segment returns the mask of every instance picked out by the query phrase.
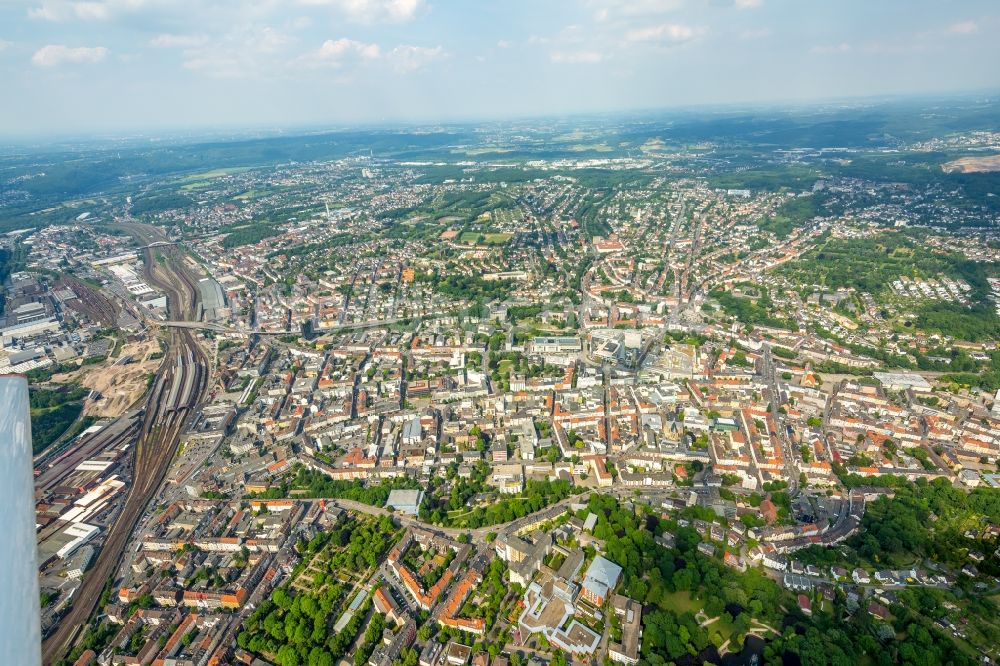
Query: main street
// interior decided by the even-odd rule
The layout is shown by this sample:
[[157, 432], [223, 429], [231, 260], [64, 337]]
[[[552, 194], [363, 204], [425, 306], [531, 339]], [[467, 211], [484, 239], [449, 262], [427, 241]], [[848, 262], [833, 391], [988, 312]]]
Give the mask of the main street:
[[764, 380], [768, 385], [771, 416], [776, 428], [783, 461], [785, 477], [788, 483], [788, 492], [792, 497], [796, 494], [798, 486], [798, 473], [793, 462], [794, 458], [793, 447], [785, 427], [779, 410], [781, 398], [778, 382], [777, 371], [769, 343], [764, 342], [762, 358], [762, 372]]

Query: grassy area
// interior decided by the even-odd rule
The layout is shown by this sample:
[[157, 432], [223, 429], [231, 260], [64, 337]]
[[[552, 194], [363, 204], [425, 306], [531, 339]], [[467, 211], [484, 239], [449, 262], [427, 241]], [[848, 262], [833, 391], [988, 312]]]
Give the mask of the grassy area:
[[[689, 612], [696, 615], [700, 624], [710, 619], [704, 615], [704, 604], [701, 600], [693, 599], [688, 591], [680, 590], [663, 595], [663, 604], [678, 615]], [[722, 613], [716, 620], [705, 627], [710, 633], [718, 632], [723, 639], [730, 638], [735, 630], [728, 613]]]
[[821, 172], [814, 167], [802, 165], [769, 165], [764, 167], [749, 169], [742, 171], [715, 174], [709, 177], [709, 185], [714, 188], [733, 189], [739, 189], [744, 188], [769, 191], [778, 191], [784, 189], [803, 190], [812, 186], [816, 179], [822, 176]]
[[239, 168], [222, 168], [188, 175], [178, 180], [181, 185], [179, 189], [183, 192], [195, 192], [208, 189], [214, 186], [217, 179], [223, 177], [237, 174], [253, 170], [249, 167], [241, 167]]
[[915, 279], [937, 278], [943, 276], [965, 280], [975, 288], [986, 291], [986, 275], [981, 268], [959, 256], [933, 251], [917, 233], [889, 231], [865, 238], [832, 238], [805, 254], [802, 258], [783, 267], [780, 272], [804, 283], [820, 283], [831, 289], [852, 287], [878, 296], [884, 291], [890, 291], [892, 281], [902, 276]]
[[[59, 392], [42, 392], [43, 396], [34, 391], [32, 407], [30, 411], [32, 427], [32, 448], [35, 455], [39, 454], [52, 444], [76, 422], [82, 412], [83, 406], [81, 399], [85, 392], [78, 396], [79, 388], [67, 393]], [[58, 404], [49, 404], [46, 399], [60, 399], [47, 397], [44, 393], [61, 394], [67, 400]], [[38, 401], [46, 401], [41, 405]]]
[[459, 242], [467, 244], [474, 244], [478, 243], [481, 236], [481, 234], [474, 232], [463, 232], [459, 237]]
[[704, 608], [701, 602], [692, 599], [689, 592], [684, 590], [680, 590], [670, 593], [663, 594], [664, 605], [679, 614], [687, 612], [696, 613]]
[[217, 178], [229, 175], [233, 175], [250, 171], [254, 167], [234, 167], [232, 168], [220, 168], [188, 175], [180, 179], [181, 182], [187, 183]]
[[576, 144], [569, 146], [569, 150], [573, 152], [612, 152], [614, 148], [604, 143], [596, 143], [586, 144], [582, 143], [580, 144]]
[[514, 235], [510, 233], [486, 233], [484, 240], [485, 244], [490, 245], [499, 245], [506, 244]]
[[450, 151], [454, 154], [463, 154], [469, 156], [475, 156], [491, 154], [503, 154], [513, 152], [513, 149], [496, 147], [484, 147], [480, 148], [469, 148]]

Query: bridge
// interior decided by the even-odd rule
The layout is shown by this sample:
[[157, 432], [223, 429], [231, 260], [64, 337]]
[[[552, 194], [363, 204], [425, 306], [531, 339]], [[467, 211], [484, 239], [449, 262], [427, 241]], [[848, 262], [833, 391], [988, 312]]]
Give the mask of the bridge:
[[268, 335], [276, 335], [285, 334], [288, 332], [280, 332], [264, 331], [230, 327], [224, 325], [211, 322], [177, 321], [171, 320], [160, 322], [160, 324], [167, 327], [188, 329], [205, 330], [222, 333], [231, 333], [249, 336], [253, 334]]
[[[248, 336], [253, 335], [280, 336], [294, 334], [294, 331], [273, 331], [226, 326], [212, 322], [202, 322], [169, 320], [160, 322], [161, 325], [168, 327], [213, 331], [219, 333], [227, 333]], [[344, 330], [355, 330], [381, 327], [411, 321], [416, 321], [416, 319], [393, 318], [335, 325], [318, 329], [314, 332], [318, 335]], [[432, 319], [449, 316], [445, 314], [430, 316], [426, 316], [419, 319]]]

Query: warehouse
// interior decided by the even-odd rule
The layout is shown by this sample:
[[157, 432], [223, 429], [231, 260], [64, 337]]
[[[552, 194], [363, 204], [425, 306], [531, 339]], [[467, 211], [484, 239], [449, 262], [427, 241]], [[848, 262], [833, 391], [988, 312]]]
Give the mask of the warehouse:
[[423, 496], [423, 492], [419, 490], [403, 489], [396, 489], [391, 491], [386, 503], [386, 507], [410, 515], [417, 515]]

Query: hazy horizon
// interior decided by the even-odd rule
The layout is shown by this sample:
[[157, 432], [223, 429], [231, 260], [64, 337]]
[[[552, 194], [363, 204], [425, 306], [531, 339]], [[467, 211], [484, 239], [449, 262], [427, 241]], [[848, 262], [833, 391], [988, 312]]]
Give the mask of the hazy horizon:
[[496, 7], [441, 0], [300, 0], [286, 4], [271, 0], [247, 8], [232, 0], [204, 3], [191, 0], [13, 0], [0, 9], [0, 72], [8, 101], [0, 110], [0, 134], [9, 137], [56, 137], [166, 131], [352, 126], [440, 123], [647, 112], [719, 105], [806, 104], [873, 97], [985, 94], [1000, 84], [993, 62], [1000, 60], [1000, 46], [990, 37], [1000, 25], [1000, 10], [990, 2], [848, 2], [826, 7], [773, 0], [636, 0], [567, 0], [540, 5], [518, 2]]
[[0, 148], [47, 148], [78, 144], [82, 148], [100, 148], [101, 144], [158, 141], [181, 143], [221, 142], [330, 134], [339, 132], [420, 131], [455, 129], [482, 126], [558, 123], [575, 124], [600, 121], [635, 122], [647, 120], [660, 122], [676, 120], [699, 113], [723, 119], [771, 113], [789, 116], [822, 112], [842, 112], [884, 109], [895, 105], [966, 104], [978, 101], [995, 105], [1000, 100], [1000, 88], [991, 89], [862, 96], [791, 101], [775, 100], [746, 103], [691, 104], [650, 108], [623, 109], [556, 114], [525, 113], [502, 116], [417, 118], [362, 121], [330, 121], [213, 125], [142, 127], [99, 130], [85, 129], [74, 131], [8, 134], [0, 126]]

